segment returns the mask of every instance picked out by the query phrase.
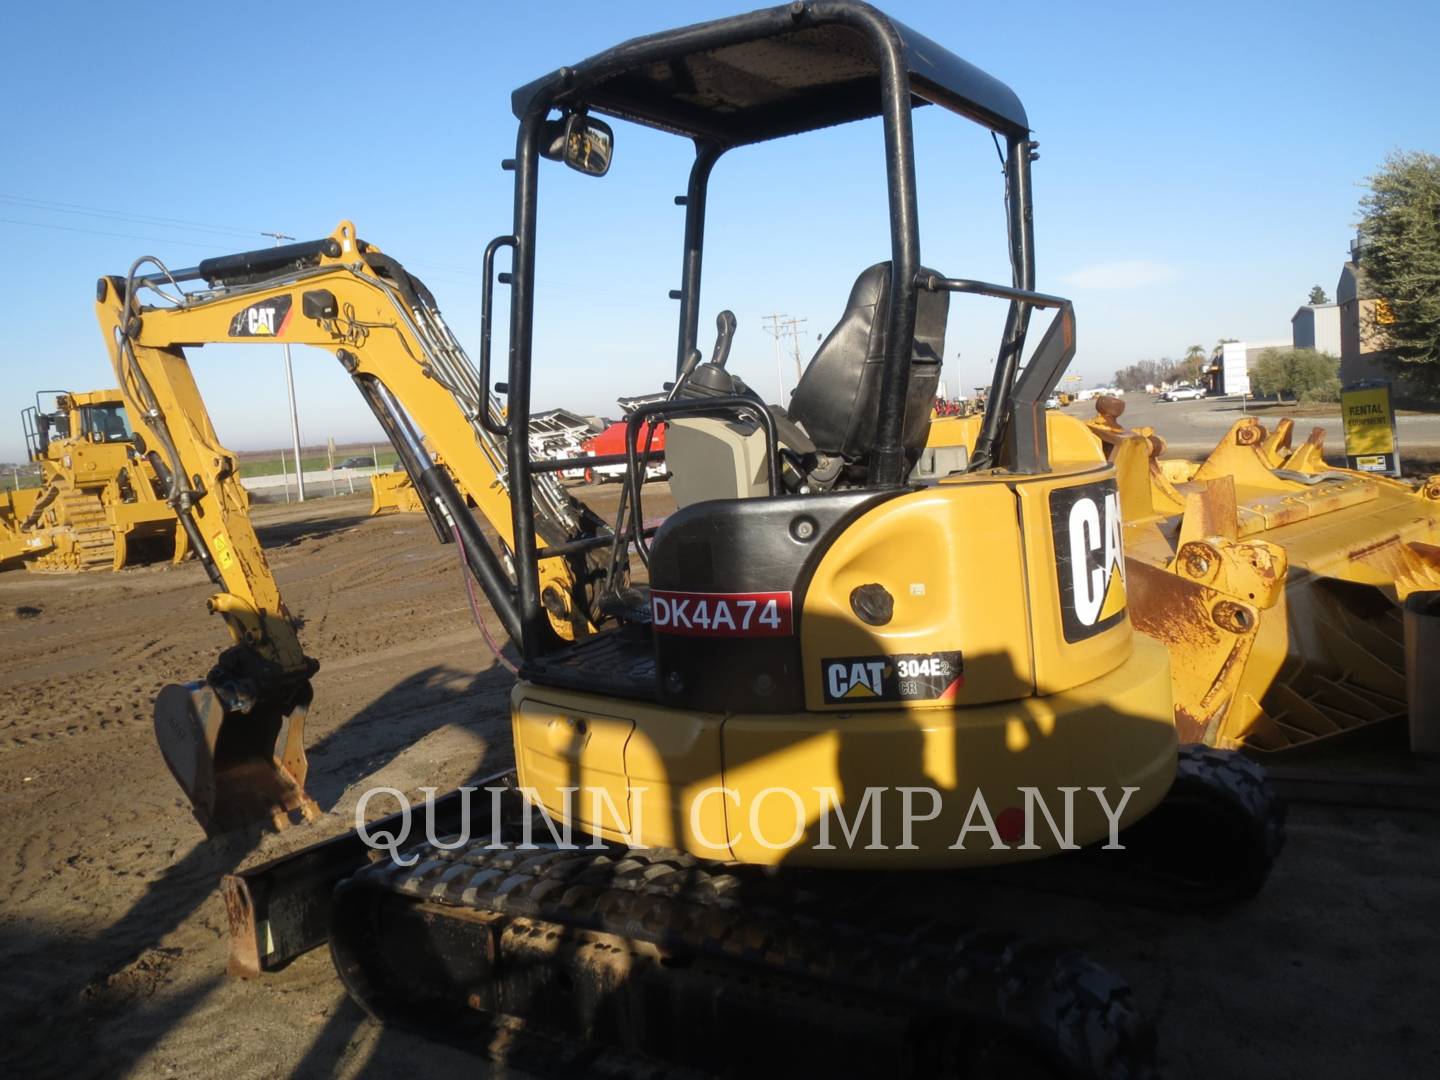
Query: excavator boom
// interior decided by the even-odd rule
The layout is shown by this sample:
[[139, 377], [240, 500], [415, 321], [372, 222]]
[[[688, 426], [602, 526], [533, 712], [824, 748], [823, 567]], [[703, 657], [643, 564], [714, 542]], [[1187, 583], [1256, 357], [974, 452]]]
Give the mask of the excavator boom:
[[[353, 225], [344, 221], [324, 240], [207, 260], [193, 268], [172, 272], [156, 259], [140, 259], [126, 276], [100, 279], [95, 308], [145, 459], [160, 477], [180, 526], [217, 589], [208, 606], [226, 622], [233, 642], [203, 682], [166, 688], [156, 701], [156, 733], [163, 753], [205, 830], [214, 834], [256, 820], [279, 826], [317, 811], [304, 790], [306, 768], [303, 729], [317, 663], [305, 655], [251, 522], [235, 455], [219, 442], [184, 349], [205, 342], [314, 345], [333, 351], [389, 436], [443, 543], [458, 539], [465, 558], [510, 633], [518, 633], [511, 581], [504, 560], [514, 541], [500, 433], [503, 415], [443, 320], [428, 289], [397, 262], [356, 238]], [[584, 636], [593, 630], [585, 580], [564, 555], [541, 561], [551, 632], [561, 639]], [[554, 479], [542, 476], [533, 486], [538, 532], [548, 543], [565, 543], [595, 532], [599, 519], [568, 498]], [[489, 542], [457, 489], [458, 479], [498, 538], [499, 552]]]

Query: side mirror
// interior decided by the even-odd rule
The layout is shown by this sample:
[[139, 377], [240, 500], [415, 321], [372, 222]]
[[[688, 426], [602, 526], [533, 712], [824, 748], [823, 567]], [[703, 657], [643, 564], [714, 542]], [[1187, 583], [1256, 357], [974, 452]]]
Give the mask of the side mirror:
[[587, 175], [599, 177], [607, 173], [611, 162], [613, 147], [613, 132], [607, 124], [581, 113], [573, 113], [564, 118], [563, 127], [542, 152], [542, 156], [552, 160], [563, 160], [566, 165]]

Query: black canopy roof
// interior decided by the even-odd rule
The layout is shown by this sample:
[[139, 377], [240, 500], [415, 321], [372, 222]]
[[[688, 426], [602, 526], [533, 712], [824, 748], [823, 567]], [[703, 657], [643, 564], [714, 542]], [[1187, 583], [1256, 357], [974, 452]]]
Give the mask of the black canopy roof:
[[632, 39], [570, 67], [561, 68], [514, 91], [511, 105], [518, 118], [539, 107], [579, 106], [726, 147], [752, 143], [880, 114], [882, 57], [893, 51], [901, 71], [908, 71], [913, 96], [942, 105], [1004, 134], [1024, 137], [1029, 126], [1021, 101], [1006, 85], [918, 33], [867, 4], [849, 0], [813, 0]]

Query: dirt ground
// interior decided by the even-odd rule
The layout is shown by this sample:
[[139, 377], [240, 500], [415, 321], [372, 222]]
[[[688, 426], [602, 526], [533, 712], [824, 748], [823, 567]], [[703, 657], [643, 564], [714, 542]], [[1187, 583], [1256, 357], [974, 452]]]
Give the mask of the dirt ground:
[[[377, 1027], [347, 1001], [323, 949], [260, 981], [225, 977], [225, 917], [216, 889], [221, 874], [348, 828], [361, 790], [381, 783], [414, 793], [422, 785], [449, 787], [509, 766], [507, 672], [496, 664], [470, 620], [453, 547], [440, 547], [421, 516], [366, 517], [368, 498], [256, 508], [257, 525], [309, 653], [322, 660], [308, 730], [312, 793], [328, 813], [319, 824], [247, 844], [203, 840], [153, 744], [149, 721], [152, 696], [166, 683], [202, 677], [225, 640], [220, 621], [204, 612], [209, 586], [198, 564], [72, 577], [0, 574], [0, 1021], [0, 1074], [19, 1077], [306, 1077], [506, 1075], [468, 1055]], [[1288, 847], [1264, 895], [1234, 912], [1180, 915], [956, 882], [953, 896], [935, 897], [962, 916], [1071, 942], [1128, 979], [1159, 1027], [1166, 1075], [1177, 1077], [1429, 1076], [1440, 1044], [1440, 820], [1423, 813], [1295, 806]]]

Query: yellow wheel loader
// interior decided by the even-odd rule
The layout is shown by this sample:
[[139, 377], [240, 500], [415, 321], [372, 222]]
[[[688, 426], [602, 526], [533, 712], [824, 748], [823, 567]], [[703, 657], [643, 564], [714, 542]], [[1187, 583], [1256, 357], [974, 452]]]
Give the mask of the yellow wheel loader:
[[[152, 258], [99, 282], [97, 310], [127, 400], [141, 420], [182, 524], [219, 590], [211, 601], [235, 641], [204, 684], [165, 689], [155, 711], [161, 747], [207, 830], [310, 814], [301, 728], [312, 672], [239, 501], [234, 459], [215, 439], [184, 357], [186, 342], [279, 340], [328, 348], [347, 370], [396, 446], [442, 537], [452, 536], [519, 653], [511, 710], [516, 772], [490, 809], [459, 813], [460, 835], [398, 841], [372, 862], [353, 833], [226, 887], [231, 917], [250, 927], [256, 971], [329, 937], [338, 972], [354, 997], [376, 1016], [485, 1051], [508, 1017], [539, 1038], [582, 1039], [594, 1054], [642, 1055], [709, 1072], [831, 1070], [850, 1075], [1151, 1076], [1154, 1039], [1122, 983], [1066, 949], [920, 920], [921, 875], [1024, 863], [1074, 851], [1097, 859], [1122, 902], [1159, 888], [1186, 905], [1242, 898], [1259, 889], [1282, 842], [1281, 814], [1258, 768], [1222, 751], [1178, 745], [1167, 649], [1132, 629], [1118, 471], [1088, 434], [1055, 426], [1043, 406], [1076, 349], [1071, 303], [1036, 290], [1030, 172], [1036, 154], [1024, 108], [1010, 88], [902, 24], [854, 0], [816, 0], [637, 38], [517, 89], [514, 228], [485, 248], [480, 358], [471, 366], [422, 283], [343, 223], [331, 237], [169, 269]], [[662, 397], [628, 416], [623, 494], [614, 521], [604, 522], [558, 489], [554, 479], [574, 462], [533, 457], [529, 437], [540, 175], [550, 161], [602, 178], [618, 145], [603, 115], [681, 136], [695, 149], [686, 189], [675, 374]], [[736, 318], [722, 310], [710, 361], [698, 352], [706, 195], [715, 162], [754, 143], [878, 117], [888, 186], [889, 251], [860, 274], [786, 408], [765, 402], [726, 367]], [[924, 104], [981, 125], [1003, 146], [1011, 283], [949, 277], [921, 263], [911, 110]], [[996, 297], [1009, 305], [995, 377], [966, 458], [925, 446], [953, 293]], [[664, 422], [677, 512], [656, 529], [644, 525], [645, 429]], [[491, 394], [489, 331], [497, 252], [512, 250], [505, 408]], [[426, 433], [499, 534], [491, 541], [419, 441]], [[1021, 374], [1031, 315], [1054, 313]], [[602, 273], [603, 251], [574, 257]]]
[[[35, 405], [21, 412], [28, 459], [41, 467], [41, 482], [38, 487], [0, 493], [0, 567], [16, 564], [37, 572], [74, 572], [90, 570], [118, 570], [128, 564], [167, 558], [179, 563], [188, 550], [153, 469], [133, 435], [119, 390], [83, 392], [37, 392]], [[51, 409], [43, 406], [45, 396], [54, 399]]]

